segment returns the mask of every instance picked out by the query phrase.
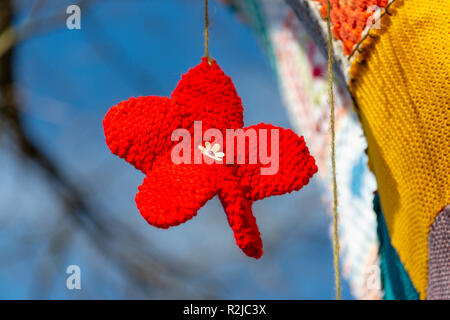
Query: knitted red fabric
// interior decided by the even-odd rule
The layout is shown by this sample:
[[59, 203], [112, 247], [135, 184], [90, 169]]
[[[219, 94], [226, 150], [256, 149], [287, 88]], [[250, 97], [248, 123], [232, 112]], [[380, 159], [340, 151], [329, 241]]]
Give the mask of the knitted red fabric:
[[[270, 130], [277, 130], [280, 139], [272, 141], [279, 152], [279, 160], [278, 171], [272, 175], [261, 175], [261, 168], [269, 167], [259, 159], [251, 165], [250, 160], [257, 150], [251, 149], [245, 143], [245, 155], [240, 155], [238, 147], [234, 145], [234, 159], [229, 159], [225, 156], [222, 162], [215, 161], [211, 164], [202, 159], [200, 164], [194, 164], [194, 155], [199, 146], [193, 138], [190, 144], [192, 164], [175, 164], [171, 157], [174, 148], [178, 142], [170, 138], [175, 129], [185, 128], [194, 137], [194, 121], [202, 121], [202, 133], [213, 127], [223, 133], [223, 153], [227, 151], [226, 129], [237, 129], [243, 127], [243, 108], [240, 99], [230, 78], [226, 76], [214, 60], [210, 66], [204, 57], [201, 63], [184, 75], [170, 98], [150, 96], [128, 99], [111, 108], [105, 116], [103, 123], [106, 140], [111, 152], [121, 157], [147, 175], [135, 198], [139, 211], [149, 224], [162, 228], [178, 225], [192, 218], [203, 205], [217, 194], [226, 212], [229, 224], [234, 232], [237, 245], [250, 257], [259, 258], [262, 254], [262, 243], [256, 221], [251, 209], [253, 201], [273, 195], [279, 195], [296, 190], [307, 184], [312, 176], [317, 170], [314, 159], [310, 154], [302, 137], [297, 136], [293, 131], [262, 123], [255, 126], [243, 128], [243, 132], [256, 131], [259, 149], [261, 144], [259, 138], [264, 138], [267, 142], [267, 146], [271, 146]], [[269, 134], [261, 136], [260, 129], [267, 129]], [[239, 164], [238, 156], [245, 158], [244, 164]]]

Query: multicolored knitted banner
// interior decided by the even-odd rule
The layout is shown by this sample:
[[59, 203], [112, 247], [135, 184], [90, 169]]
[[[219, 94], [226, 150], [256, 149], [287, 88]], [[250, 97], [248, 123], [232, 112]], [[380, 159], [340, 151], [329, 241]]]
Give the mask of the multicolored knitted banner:
[[[450, 161], [450, 131], [448, 125], [450, 93], [450, 79], [447, 74], [450, 69], [450, 53], [446, 47], [450, 40], [450, 24], [446, 13], [450, 12], [450, 2], [446, 0], [363, 0], [345, 1], [331, 0], [331, 20], [335, 37], [333, 47], [336, 67], [349, 86], [362, 127], [368, 143], [368, 156], [377, 180], [381, 203], [392, 243], [421, 298], [427, 298], [427, 288], [437, 273], [429, 273], [429, 239], [430, 229], [442, 208], [450, 203]], [[306, 25], [321, 49], [326, 49], [326, 23], [324, 18], [327, 0], [287, 0], [299, 19]], [[448, 259], [443, 259], [435, 260], [449, 264]]]
[[379, 29], [371, 29], [370, 36], [360, 43], [361, 51], [353, 63], [350, 71], [351, 77], [350, 89], [357, 105], [362, 126], [368, 142], [368, 155], [376, 176], [381, 203], [392, 243], [421, 298], [427, 298], [427, 288], [430, 280], [429, 267], [429, 240], [430, 228], [442, 209], [450, 203], [450, 132], [449, 123], [450, 79], [448, 75], [450, 68], [450, 52], [446, 47], [450, 41], [450, 23], [446, 13], [450, 12], [450, 2], [446, 0], [395, 0], [381, 19]]

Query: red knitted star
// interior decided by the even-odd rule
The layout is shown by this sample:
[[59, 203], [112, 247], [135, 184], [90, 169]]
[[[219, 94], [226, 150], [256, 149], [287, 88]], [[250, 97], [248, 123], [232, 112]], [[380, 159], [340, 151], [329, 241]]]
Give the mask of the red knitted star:
[[[139, 211], [149, 224], [163, 229], [180, 224], [192, 218], [207, 201], [218, 195], [226, 213], [238, 246], [250, 257], [259, 258], [262, 254], [262, 240], [251, 208], [253, 201], [298, 190], [305, 185], [317, 170], [314, 159], [310, 154], [302, 137], [297, 136], [292, 130], [275, 127], [264, 123], [243, 128], [243, 109], [241, 101], [230, 78], [226, 76], [214, 60], [210, 65], [204, 57], [201, 63], [183, 76], [170, 98], [154, 96], [131, 98], [111, 108], [105, 116], [103, 123], [107, 143], [111, 151], [142, 171], [146, 176], [135, 198]], [[241, 129], [245, 139], [245, 149], [230, 144], [226, 138], [219, 142], [215, 137], [204, 145], [197, 139], [187, 140], [188, 148], [178, 153], [181, 144], [172, 135], [178, 129], [183, 129], [194, 137], [194, 127], [201, 121], [201, 134], [214, 128], [225, 137], [230, 129]], [[256, 156], [270, 149], [267, 155], [278, 151], [277, 171], [264, 175], [261, 170], [271, 165]], [[181, 163], [174, 161], [174, 154], [178, 154], [186, 159], [193, 161]], [[197, 165], [194, 159], [197, 154], [206, 154]], [[255, 132], [256, 147], [249, 147], [252, 136]]]

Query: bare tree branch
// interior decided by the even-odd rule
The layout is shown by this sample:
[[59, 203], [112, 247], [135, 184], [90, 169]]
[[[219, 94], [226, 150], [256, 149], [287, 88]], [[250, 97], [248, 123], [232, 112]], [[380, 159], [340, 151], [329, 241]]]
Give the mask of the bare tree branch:
[[[71, 181], [57, 164], [32, 138], [22, 120], [22, 114], [16, 98], [14, 83], [13, 63], [15, 47], [17, 43], [50, 27], [45, 20], [45, 28], [40, 27], [43, 22], [30, 20], [17, 33], [12, 25], [13, 9], [12, 0], [3, 0], [0, 5], [0, 11], [5, 16], [0, 23], [0, 132], [5, 131], [14, 139], [17, 155], [40, 170], [44, 175], [52, 191], [63, 207], [63, 215], [70, 218], [70, 228], [61, 228], [48, 237], [47, 246], [47, 251], [55, 260], [41, 262], [41, 268], [48, 270], [49, 266], [56, 268], [61, 261], [60, 257], [68, 245], [71, 234], [75, 230], [83, 232], [99, 253], [114, 261], [115, 265], [128, 279], [137, 288], [145, 294], [152, 294], [153, 290], [157, 288], [178, 287], [181, 293], [183, 289], [183, 281], [199, 271], [194, 271], [185, 263], [180, 265], [152, 248], [147, 239], [142, 238], [127, 225], [117, 220], [113, 213], [108, 213], [99, 205], [87, 201], [82, 189]], [[198, 290], [198, 297], [214, 298], [215, 294], [207, 290]], [[51, 283], [48, 279], [44, 279], [44, 287], [50, 288]], [[55, 16], [53, 23], [62, 17]], [[85, 6], [89, 1], [81, 1]]]

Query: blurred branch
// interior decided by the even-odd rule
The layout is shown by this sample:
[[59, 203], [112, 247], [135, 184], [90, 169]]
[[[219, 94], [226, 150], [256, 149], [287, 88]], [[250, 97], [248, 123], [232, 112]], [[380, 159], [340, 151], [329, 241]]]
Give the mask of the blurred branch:
[[[22, 119], [22, 114], [16, 98], [14, 87], [13, 61], [15, 47], [17, 43], [61, 21], [65, 15], [57, 15], [52, 18], [50, 25], [45, 21], [46, 28], [39, 27], [45, 22], [29, 17], [23, 26], [18, 30], [12, 26], [13, 14], [13, 7], [12, 0], [2, 0], [0, 6], [0, 11], [3, 17], [0, 23], [0, 132], [6, 130], [14, 139], [17, 155], [36, 166], [44, 175], [53, 192], [64, 208], [63, 213], [71, 219], [70, 231], [79, 230], [85, 233], [98, 252], [113, 260], [116, 267], [138, 288], [146, 294], [151, 294], [153, 289], [177, 286], [182, 290], [184, 286], [182, 279], [188, 279], [195, 272], [189, 266], [175, 263], [160, 253], [155, 252], [151, 245], [127, 225], [115, 219], [113, 214], [108, 214], [98, 205], [87, 201], [85, 195], [80, 187], [72, 183], [66, 176], [63, 171], [47, 153], [35, 143], [27, 131]], [[68, 229], [56, 227], [56, 232], [48, 238], [47, 250], [54, 256], [60, 256], [67, 245], [70, 238]], [[209, 291], [198, 291], [198, 297], [212, 298], [216, 296]], [[61, 258], [49, 263], [55, 268], [55, 263], [61, 263]], [[89, 1], [79, 1], [85, 5]]]
[[[53, 14], [49, 17], [42, 17], [36, 18], [35, 16], [37, 12], [42, 6], [45, 0], [35, 0], [30, 12], [24, 22], [19, 26], [14, 26], [11, 20], [7, 28], [2, 28], [0, 35], [0, 57], [13, 47], [21, 42], [26, 40], [33, 36], [47, 32], [54, 29], [58, 25], [64, 25], [67, 15], [65, 10], [58, 10], [58, 12]], [[95, 1], [101, 1], [99, 0], [79, 0], [77, 5], [81, 7], [86, 8]], [[8, 21], [8, 11], [2, 11], [2, 20]], [[1, 0], [4, 1], [6, 7], [9, 0]]]

